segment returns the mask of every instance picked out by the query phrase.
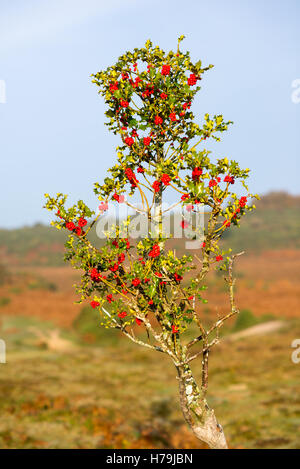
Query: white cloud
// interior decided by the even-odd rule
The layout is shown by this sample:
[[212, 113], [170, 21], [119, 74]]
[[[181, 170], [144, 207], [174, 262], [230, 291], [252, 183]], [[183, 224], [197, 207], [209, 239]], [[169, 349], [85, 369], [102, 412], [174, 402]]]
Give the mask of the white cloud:
[[6, 8], [1, 7], [0, 28], [0, 50], [2, 53], [9, 52], [13, 49], [22, 46], [27, 46], [37, 41], [45, 41], [54, 38], [66, 29], [86, 22], [91, 18], [98, 16], [102, 16], [109, 12], [136, 4], [136, 0], [36, 0], [29, 2], [19, 2]]

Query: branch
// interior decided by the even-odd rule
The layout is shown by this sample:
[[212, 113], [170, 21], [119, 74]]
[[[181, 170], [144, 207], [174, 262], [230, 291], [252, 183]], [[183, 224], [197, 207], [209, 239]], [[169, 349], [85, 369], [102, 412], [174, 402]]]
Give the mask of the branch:
[[177, 361], [177, 359], [176, 355], [173, 354], [169, 347], [167, 342], [165, 342], [161, 334], [156, 333], [151, 324], [144, 316], [143, 319], [143, 320], [147, 329], [149, 330], [155, 339], [160, 345], [163, 352], [169, 355], [173, 360]]
[[134, 206], [127, 201], [125, 201], [125, 204], [137, 212], [142, 213], [142, 214], [147, 213], [147, 210], [141, 209]]
[[233, 277], [233, 265], [235, 258], [240, 256], [244, 254], [244, 252], [239, 252], [241, 253], [236, 254], [231, 257], [229, 261], [228, 274], [228, 279], [225, 278], [225, 279], [229, 286], [230, 302], [231, 306], [231, 310], [228, 314], [224, 316], [213, 325], [208, 332], [207, 335], [211, 334], [214, 330], [219, 329], [224, 323], [226, 321], [230, 318], [235, 315], [239, 312], [235, 305], [234, 296], [234, 288], [235, 280]]
[[209, 354], [208, 353], [213, 346], [218, 344], [219, 342], [219, 338], [217, 337], [203, 349], [192, 356], [191, 356], [187, 359], [185, 363], [189, 363], [195, 359], [202, 355], [205, 356], [205, 354]]
[[137, 344], [160, 352], [164, 352], [161, 347], [151, 345], [151, 344], [146, 343], [138, 339], [133, 335], [132, 335], [121, 325], [116, 321], [104, 307], [102, 307], [103, 312], [110, 318], [115, 325], [115, 328], [121, 330], [122, 333], [132, 341]]
[[138, 339], [134, 336], [129, 333], [124, 329], [120, 325], [119, 329], [121, 329], [122, 333], [127, 336], [130, 340], [137, 344], [153, 350], [165, 353], [160, 347], [151, 345], [151, 344], [146, 343]]
[[186, 346], [188, 348], [192, 347], [192, 346], [202, 340], [203, 336], [201, 335], [199, 336], [188, 343]]
[[[139, 305], [132, 303], [131, 307], [135, 310], [137, 317], [143, 321], [147, 330], [151, 333], [153, 337], [160, 345], [159, 347], [148, 344], [145, 346], [149, 345], [151, 346], [149, 347], [154, 347], [155, 350], [161, 351], [167, 354], [173, 359], [174, 363], [178, 361], [176, 356], [172, 351], [167, 341], [167, 340], [164, 339], [163, 334], [158, 334], [152, 326], [150, 321], [146, 318], [145, 314], [141, 312], [138, 306]], [[119, 327], [119, 324], [115, 321], [118, 325]], [[134, 302], [136, 301], [134, 298]], [[157, 349], [162, 349], [160, 350]]]
[[172, 210], [174, 208], [182, 203], [183, 202], [179, 202], [175, 203], [168, 208], [162, 211], [162, 213], [165, 213]]

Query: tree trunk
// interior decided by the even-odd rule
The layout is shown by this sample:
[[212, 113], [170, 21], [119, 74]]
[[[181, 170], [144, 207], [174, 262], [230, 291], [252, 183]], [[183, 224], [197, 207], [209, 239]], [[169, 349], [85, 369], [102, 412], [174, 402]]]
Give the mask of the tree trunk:
[[222, 427], [218, 422], [214, 414], [214, 410], [210, 409], [206, 401], [204, 390], [199, 389], [193, 377], [191, 370], [188, 365], [176, 366], [178, 373], [180, 398], [180, 402], [183, 414], [186, 421], [197, 438], [208, 444], [211, 449], [228, 449], [226, 439]]

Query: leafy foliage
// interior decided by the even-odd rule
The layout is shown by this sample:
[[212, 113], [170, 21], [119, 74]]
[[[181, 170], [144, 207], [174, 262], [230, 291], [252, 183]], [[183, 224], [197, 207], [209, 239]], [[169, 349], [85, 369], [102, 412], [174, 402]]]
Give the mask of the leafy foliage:
[[[230, 264], [230, 257], [224, 258], [226, 254], [219, 243], [224, 232], [232, 226], [239, 226], [243, 216], [255, 207], [251, 202], [251, 195], [246, 184], [250, 169], [241, 169], [236, 161], [229, 161], [226, 157], [212, 161], [209, 150], [196, 148], [208, 138], [220, 141], [220, 134], [228, 129], [230, 121], [225, 122], [222, 115], [217, 115], [212, 118], [206, 113], [202, 125], [195, 123], [191, 106], [203, 74], [213, 66], [203, 67], [201, 61], [192, 64], [189, 53], [180, 51], [181, 36], [178, 41], [177, 52], [167, 53], [147, 40], [144, 48], [124, 53], [113, 66], [93, 75], [93, 79], [108, 108], [106, 113], [108, 129], [121, 137], [121, 145], [117, 147], [117, 163], [109, 170], [110, 176], [105, 178], [103, 184], [96, 182], [93, 190], [101, 202], [97, 216], [82, 200], [70, 208], [66, 208], [66, 196], [60, 193], [53, 197], [47, 195], [46, 209], [56, 211], [57, 220], [52, 223], [59, 229], [67, 229], [71, 233], [66, 244], [65, 260], [70, 262], [75, 268], [83, 271], [81, 284], [76, 287], [82, 301], [88, 299], [93, 307], [99, 309], [104, 327], [120, 328], [131, 340], [139, 342], [132, 333], [131, 326], [135, 323], [145, 328], [156, 344], [147, 346], [165, 351], [176, 360], [181, 352], [180, 335], [192, 322], [198, 326], [203, 336], [205, 332], [196, 313], [196, 303], [205, 301], [200, 294], [205, 288], [204, 279], [211, 267], [220, 266], [225, 272]], [[175, 252], [166, 248], [168, 237], [163, 231], [162, 220], [163, 215], [162, 200], [167, 190], [177, 194], [178, 204], [186, 212], [196, 212], [201, 205], [207, 212], [203, 242], [200, 249], [190, 255], [176, 256]], [[107, 232], [107, 241], [101, 248], [93, 246], [88, 237], [88, 233], [107, 209], [109, 203], [123, 203], [135, 207], [123, 195], [129, 193], [130, 197], [139, 194], [143, 208], [134, 207], [150, 222], [148, 236], [140, 240], [136, 246], [122, 234], [124, 227], [117, 226], [114, 238]], [[232, 188], [239, 182], [246, 192], [245, 196], [239, 198]], [[185, 276], [190, 271], [194, 272], [191, 280], [185, 282]], [[160, 325], [162, 333], [156, 332], [153, 321]], [[188, 224], [183, 216], [182, 228]], [[125, 228], [131, 222], [129, 217], [125, 222]]]

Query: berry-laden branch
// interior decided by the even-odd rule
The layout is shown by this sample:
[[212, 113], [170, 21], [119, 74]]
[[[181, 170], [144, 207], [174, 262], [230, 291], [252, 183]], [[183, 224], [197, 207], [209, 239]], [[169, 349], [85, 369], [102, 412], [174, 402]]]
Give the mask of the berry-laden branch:
[[[166, 53], [148, 40], [144, 47], [122, 55], [114, 65], [91, 76], [107, 106], [108, 128], [121, 138], [121, 145], [117, 147], [117, 162], [109, 171], [110, 175], [93, 186], [100, 203], [98, 214], [90, 210], [81, 200], [71, 208], [66, 208], [66, 196], [60, 193], [53, 197], [46, 194], [46, 209], [55, 211], [56, 219], [52, 224], [69, 232], [65, 258], [73, 267], [82, 271], [81, 282], [77, 287], [81, 302], [89, 301], [92, 307], [99, 310], [101, 324], [105, 327], [118, 329], [131, 341], [148, 349], [163, 353], [173, 361], [178, 373], [180, 401], [185, 419], [196, 436], [213, 448], [227, 448], [224, 433], [206, 399], [208, 388], [208, 366], [209, 350], [219, 342], [219, 330], [226, 320], [238, 313], [234, 298], [233, 262], [236, 256], [224, 251], [220, 242], [224, 233], [239, 225], [244, 215], [253, 209], [252, 199], [259, 197], [250, 193], [245, 182], [249, 175], [249, 169], [243, 170], [236, 161], [230, 161], [226, 158], [214, 159], [204, 147], [205, 140], [212, 138], [219, 142], [221, 133], [227, 130], [231, 122], [225, 122], [221, 114], [211, 118], [207, 113], [202, 124], [197, 124], [191, 108], [203, 74], [213, 66], [203, 67], [201, 61], [192, 63], [189, 52], [180, 51], [181, 36], [178, 41], [177, 52]], [[170, 237], [164, 231], [163, 216], [175, 207], [181, 207], [183, 212], [182, 228], [187, 228], [186, 214], [193, 215], [200, 206], [205, 214], [203, 238], [200, 248], [178, 257], [168, 244]], [[147, 224], [147, 234], [135, 243], [126, 232], [132, 220], [130, 216], [108, 233], [103, 247], [95, 247], [91, 241], [90, 234], [95, 225], [104, 215], [110, 204], [123, 204], [136, 210]], [[224, 280], [228, 283], [230, 311], [209, 327], [204, 323], [201, 306], [208, 301], [202, 296], [206, 289], [205, 278], [214, 267], [229, 273]], [[202, 383], [197, 385], [189, 364], [199, 357], [202, 364]], [[162, 209], [166, 195], [174, 198], [172, 207]], [[201, 344], [200, 351], [190, 352], [196, 344]], [[139, 209], [137, 197], [143, 205]], [[125, 194], [133, 200], [125, 200]], [[235, 193], [232, 187], [239, 187]], [[191, 228], [196, 231], [191, 220]], [[243, 189], [245, 194], [237, 193]]]

